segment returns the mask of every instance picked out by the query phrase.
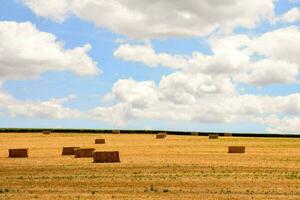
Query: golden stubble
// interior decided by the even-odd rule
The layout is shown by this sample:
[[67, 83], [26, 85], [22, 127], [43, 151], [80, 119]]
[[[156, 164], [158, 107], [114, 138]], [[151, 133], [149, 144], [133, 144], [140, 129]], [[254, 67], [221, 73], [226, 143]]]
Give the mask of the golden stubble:
[[[169, 135], [164, 139], [156, 139], [156, 135], [120, 134], [73, 134], [51, 133], [50, 135], [21, 133], [1, 133], [0, 138], [0, 199], [275, 199], [300, 199], [300, 140], [283, 138], [250, 138], [220, 137], [214, 140], [210, 140], [206, 137], [194, 136], [177, 136]], [[72, 156], [61, 156], [63, 146], [75, 146], [87, 148], [94, 148], [100, 151], [119, 151], [121, 163], [106, 164], [94, 163], [92, 158], [80, 158], [76, 159]], [[16, 159], [8, 158], [8, 152], [9, 148], [29, 148], [29, 158], [22, 158]], [[227, 154], [228, 146], [246, 146], [246, 154]], [[94, 144], [97, 138], [104, 138], [107, 144]]]

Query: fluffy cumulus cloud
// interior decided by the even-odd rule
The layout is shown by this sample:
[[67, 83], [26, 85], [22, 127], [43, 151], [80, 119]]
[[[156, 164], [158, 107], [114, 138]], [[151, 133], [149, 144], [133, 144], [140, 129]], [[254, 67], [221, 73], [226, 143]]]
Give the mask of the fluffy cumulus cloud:
[[45, 1], [35, 0], [24, 0], [25, 3], [36, 15], [52, 19], [53, 20], [58, 22], [62, 22], [67, 16], [68, 11], [69, 13], [70, 6], [71, 1], [63, 0], [49, 0]]
[[[172, 69], [171, 73], [163, 76], [158, 83], [150, 80], [138, 81], [131, 78], [118, 80], [113, 86], [111, 91], [102, 97], [106, 104], [90, 110], [85, 115], [92, 119], [125, 126], [130, 120], [143, 120], [192, 121], [202, 123], [228, 123], [251, 122], [263, 125], [270, 132], [300, 132], [300, 93], [281, 96], [246, 94], [240, 94], [241, 84], [263, 87], [274, 84], [299, 84], [300, 55], [300, 29], [296, 26], [288, 26], [300, 20], [299, 8], [295, 6], [279, 17], [274, 15], [275, 0], [230, 0], [226, 1], [216, 0], [206, 0], [198, 1], [192, 0], [178, 1], [162, 0], [158, 1], [140, 0], [53, 0], [44, 2], [37, 0], [22, 0], [37, 15], [62, 23], [69, 15], [74, 15], [97, 26], [128, 37], [114, 52], [115, 58], [131, 62], [139, 62], [151, 67], [167, 67]], [[95, 63], [86, 53], [90, 49], [89, 45], [65, 51], [62, 44], [51, 34], [38, 31], [31, 23], [11, 23], [5, 22], [0, 24], [0, 80], [21, 78], [30, 76], [34, 77], [47, 70], [69, 70], [81, 75], [91, 75], [99, 73]], [[47, 101], [27, 102], [20, 102], [10, 95], [0, 92], [0, 103], [8, 102], [7, 111], [13, 116], [37, 116], [45, 118], [50, 117], [60, 119], [70, 116], [83, 116], [80, 111], [64, 107], [70, 99], [51, 99]], [[178, 37], [192, 37], [205, 35], [212, 53], [194, 52], [190, 55], [173, 54], [166, 52], [157, 52], [148, 39]], [[274, 23], [278, 22], [278, 29], [259, 34], [234, 34], [234, 29], [240, 27], [248, 29], [254, 28], [263, 21]], [[148, 43], [131, 43], [132, 39], [145, 39]], [[30, 40], [17, 40], [26, 37]], [[299, 3], [294, 0], [289, 2]]]
[[[241, 82], [260, 86], [274, 84], [296, 83], [299, 74], [300, 60], [298, 54], [300, 51], [300, 31], [298, 27], [293, 26], [284, 28], [265, 33], [259, 36], [251, 37], [244, 35], [221, 36], [209, 38], [209, 42], [213, 55], [206, 55], [200, 52], [193, 52], [192, 55], [174, 55], [166, 53], [157, 53], [150, 45], [140, 45], [122, 44], [114, 53], [114, 57], [128, 61], [141, 62], [151, 67], [163, 66], [193, 74], [212, 75], [230, 75], [235, 80]], [[187, 76], [187, 80], [194, 80]]]
[[261, 118], [257, 119], [257, 122], [265, 125], [268, 126], [267, 130], [268, 132], [277, 133], [284, 133], [288, 132], [298, 134], [300, 131], [299, 129], [300, 119], [298, 116], [286, 117], [281, 117], [281, 118], [275, 115], [272, 115], [266, 118]]
[[296, 125], [300, 111], [300, 93], [292, 94], [287, 96], [253, 95], [239, 93], [239, 82], [256, 85], [261, 87], [272, 84], [279, 84], [298, 83], [299, 70], [300, 64], [298, 55], [300, 36], [299, 28], [292, 26], [283, 28], [252, 37], [245, 35], [220, 36], [209, 38], [212, 52], [210, 56], [195, 51], [192, 55], [174, 55], [166, 53], [157, 53], [151, 45], [123, 44], [114, 52], [115, 57], [129, 61], [141, 62], [151, 67], [162, 66], [171, 68], [175, 71], [162, 77], [157, 85], [152, 81], [143, 81], [139, 82], [132, 79], [126, 79], [120, 80], [115, 83], [111, 92], [105, 96], [105, 100], [114, 100], [111, 106], [95, 108], [92, 112], [93, 119], [105, 120], [104, 112], [117, 117], [115, 123], [120, 125], [132, 120], [152, 119], [159, 120], [193, 121], [203, 123], [228, 123], [251, 122], [266, 126], [269, 132], [296, 132], [300, 130]]
[[300, 9], [297, 7], [295, 7], [291, 9], [281, 16], [278, 20], [278, 21], [283, 22], [292, 23], [296, 22], [300, 20]]
[[41, 73], [47, 71], [71, 71], [82, 76], [89, 76], [101, 73], [101, 70], [97, 67], [97, 63], [92, 60], [93, 59], [86, 54], [92, 47], [88, 44], [82, 47], [77, 47], [73, 49], [64, 49], [63, 43], [57, 40], [53, 34], [39, 31], [33, 24], [29, 22], [19, 23], [15, 22], [1, 21], [0, 24], [0, 80], [15, 79], [25, 79], [37, 77]]
[[274, 16], [274, 0], [254, 0], [250, 1], [244, 0], [230, 0], [225, 2], [218, 0], [210, 0], [196, 1], [192, 0], [178, 1], [160, 0], [162, 1], [134, 0], [112, 0], [108, 1], [104, 0], [52, 0], [45, 3], [38, 0], [24, 0], [26, 5], [36, 14], [40, 16], [51, 18], [57, 21], [61, 21], [70, 13], [74, 14], [82, 19], [92, 22], [98, 26], [106, 28], [116, 33], [126, 35], [132, 38], [159, 38], [161, 37], [192, 36], [206, 35], [218, 29], [228, 32], [237, 27], [241, 27], [252, 28], [263, 20], [273, 20]]
[[32, 23], [28, 22], [21, 23], [5, 21], [1, 21], [0, 24], [0, 111], [7, 113], [13, 117], [18, 116], [45, 119], [55, 119], [76, 118], [83, 117], [81, 111], [69, 108], [64, 105], [74, 98], [72, 95], [65, 98], [58, 99], [54, 98], [44, 101], [20, 101], [2, 89], [2, 83], [7, 80], [28, 79], [37, 77], [42, 73], [48, 71], [71, 71], [81, 76], [90, 76], [99, 74], [102, 71], [97, 67], [97, 63], [92, 60], [93, 59], [86, 54], [92, 47], [88, 44], [82, 47], [77, 47], [73, 49], [64, 49], [63, 42], [58, 41], [53, 34], [39, 31]]
[[[118, 125], [125, 125], [128, 121], [133, 120], [155, 119], [157, 120], [192, 121], [202, 123], [225, 123], [252, 122], [261, 124], [267, 126], [267, 130], [273, 132], [296, 132], [300, 130], [295, 121], [300, 114], [300, 94], [298, 93], [285, 96], [269, 96], [245, 95], [233, 94], [229, 96], [221, 96], [215, 95], [207, 96], [199, 95], [199, 90], [191, 91], [187, 88], [186, 90], [178, 89], [176, 84], [171, 84], [166, 88], [162, 88], [163, 80], [156, 86], [154, 82], [148, 81], [138, 82], [132, 79], [126, 79], [116, 82], [112, 91], [109, 95], [111, 100], [118, 102], [114, 105], [103, 107], [97, 107], [90, 112], [93, 119], [112, 123]], [[279, 122], [283, 122], [287, 123], [294, 123], [294, 126], [284, 126]], [[290, 117], [280, 119], [277, 115], [285, 115]], [[187, 87], [188, 84], [182, 84], [182, 87]], [[171, 96], [173, 91], [178, 92]], [[274, 118], [276, 115], [276, 121]]]
[[83, 118], [84, 116], [80, 110], [74, 109], [69, 108], [64, 105], [69, 102], [75, 98], [75, 95], [70, 95], [64, 98], [52, 98], [46, 101], [39, 101], [41, 100], [33, 101], [22, 101], [18, 100], [11, 95], [0, 88], [0, 111], [2, 111], [13, 117], [25, 117], [29, 118], [48, 119], [70, 119]]

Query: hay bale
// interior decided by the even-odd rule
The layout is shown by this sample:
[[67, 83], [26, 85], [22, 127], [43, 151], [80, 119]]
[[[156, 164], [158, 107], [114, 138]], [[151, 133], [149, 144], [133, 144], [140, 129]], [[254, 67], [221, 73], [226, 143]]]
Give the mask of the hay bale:
[[224, 133], [224, 136], [227, 137], [232, 137], [232, 133]]
[[120, 162], [119, 153], [118, 151], [97, 151], [93, 153], [94, 163], [107, 163], [116, 162]]
[[63, 147], [62, 154], [63, 155], [75, 155], [75, 149], [78, 149], [80, 147]]
[[194, 136], [198, 136], [198, 132], [191, 132], [191, 135]]
[[121, 133], [120, 130], [112, 130], [112, 134], [120, 134]]
[[14, 158], [19, 158], [28, 157], [28, 149], [9, 149], [9, 157]]
[[95, 139], [95, 144], [105, 144], [105, 139]]
[[156, 136], [157, 139], [164, 139], [166, 137], [167, 133], [163, 132], [159, 132]]
[[209, 139], [218, 139], [218, 134], [209, 134]]
[[229, 146], [228, 149], [228, 153], [245, 153], [245, 146]]
[[46, 134], [47, 134], [47, 135], [51, 133], [51, 131], [44, 131], [41, 133]]
[[93, 152], [96, 150], [93, 148], [79, 148], [74, 150], [75, 158], [80, 158], [93, 157]]

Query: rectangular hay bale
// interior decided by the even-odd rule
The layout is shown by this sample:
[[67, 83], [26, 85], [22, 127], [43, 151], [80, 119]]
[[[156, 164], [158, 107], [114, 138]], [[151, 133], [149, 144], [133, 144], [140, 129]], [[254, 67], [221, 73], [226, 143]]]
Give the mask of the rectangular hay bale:
[[52, 132], [50, 131], [44, 131], [41, 133], [46, 134], [50, 134]]
[[120, 162], [119, 153], [118, 151], [97, 151], [93, 153], [94, 163], [107, 163]]
[[75, 149], [78, 149], [80, 147], [63, 147], [62, 154], [63, 155], [75, 155]]
[[9, 157], [14, 158], [21, 158], [28, 157], [28, 149], [24, 148], [25, 149], [9, 149]]
[[82, 158], [93, 157], [93, 152], [96, 150], [93, 148], [79, 148], [74, 150], [75, 158]]
[[156, 137], [158, 139], [164, 139], [167, 135], [167, 133], [163, 132], [161, 132], [157, 134]]
[[245, 153], [245, 146], [229, 146], [228, 149], [228, 153]]
[[105, 144], [105, 139], [95, 139], [95, 144]]
[[216, 134], [209, 134], [209, 139], [218, 139], [218, 136], [220, 135]]

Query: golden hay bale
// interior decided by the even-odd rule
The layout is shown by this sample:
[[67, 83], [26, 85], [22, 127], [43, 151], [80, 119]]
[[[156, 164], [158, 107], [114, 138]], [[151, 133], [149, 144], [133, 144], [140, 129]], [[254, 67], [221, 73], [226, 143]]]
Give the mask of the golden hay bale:
[[120, 134], [121, 133], [120, 130], [112, 130], [112, 134]]
[[93, 157], [93, 153], [95, 149], [93, 148], [79, 148], [74, 150], [75, 158], [82, 158], [89, 157]]
[[156, 137], [158, 139], [164, 139], [166, 137], [167, 133], [163, 132], [161, 132], [157, 134]]
[[218, 134], [209, 134], [209, 139], [218, 139]]
[[232, 133], [224, 133], [224, 136], [227, 137], [232, 137]]
[[63, 147], [62, 154], [63, 155], [75, 155], [75, 149], [78, 149], [80, 147]]
[[50, 131], [44, 131], [41, 133], [46, 134], [50, 134], [52, 132]]
[[194, 136], [198, 136], [198, 132], [192, 132], [191, 135]]
[[229, 146], [228, 149], [228, 153], [245, 153], [245, 146]]
[[13, 158], [17, 158], [28, 157], [28, 149], [9, 149], [9, 157]]
[[95, 139], [95, 144], [105, 144], [105, 139]]
[[116, 162], [120, 162], [119, 153], [118, 151], [97, 151], [93, 153], [94, 163], [107, 163]]

